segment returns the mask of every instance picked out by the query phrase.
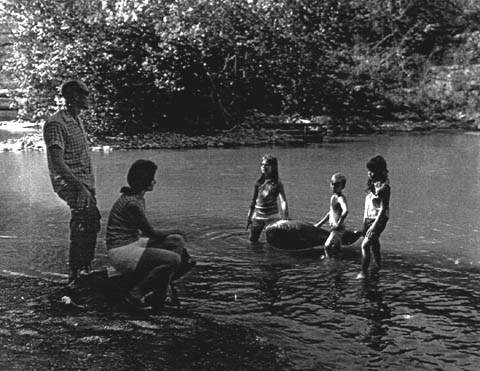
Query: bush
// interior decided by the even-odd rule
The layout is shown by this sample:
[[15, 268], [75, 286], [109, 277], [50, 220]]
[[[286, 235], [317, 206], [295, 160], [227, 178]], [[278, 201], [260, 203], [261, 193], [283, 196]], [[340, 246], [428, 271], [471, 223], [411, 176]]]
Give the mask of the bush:
[[386, 97], [388, 89], [411, 85], [421, 76], [425, 63], [443, 57], [447, 46], [458, 41], [453, 36], [467, 28], [475, 13], [463, 18], [462, 7], [458, 3], [414, 0], [405, 5], [403, 1], [389, 0], [386, 7], [384, 1], [336, 0], [302, 0], [286, 1], [264, 0], [173, 0], [161, 2], [150, 0], [78, 0], [74, 2], [59, 0], [4, 0], [5, 11], [1, 21], [12, 26], [13, 51], [5, 69], [17, 76], [27, 94], [27, 103], [22, 113], [27, 119], [42, 120], [59, 107], [58, 86], [66, 79], [79, 76], [92, 88], [94, 105], [89, 113], [90, 130], [98, 134], [127, 133], [170, 130], [194, 133], [231, 127], [252, 111], [275, 115], [332, 116], [342, 121], [352, 116], [369, 118], [388, 117], [389, 103]]

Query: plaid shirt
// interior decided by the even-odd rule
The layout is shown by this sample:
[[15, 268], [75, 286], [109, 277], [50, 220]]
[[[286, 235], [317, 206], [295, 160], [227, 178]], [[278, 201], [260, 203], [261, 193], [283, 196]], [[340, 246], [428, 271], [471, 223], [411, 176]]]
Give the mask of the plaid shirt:
[[43, 134], [46, 145], [47, 151], [48, 166], [53, 187], [56, 193], [68, 186], [63, 178], [57, 173], [53, 167], [49, 150], [51, 147], [56, 146], [60, 148], [64, 151], [64, 158], [65, 164], [69, 167], [72, 172], [87, 188], [94, 189], [95, 184], [89, 151], [89, 147], [84, 127], [80, 119], [78, 122], [65, 110], [60, 110], [48, 119], [45, 124], [43, 130]]

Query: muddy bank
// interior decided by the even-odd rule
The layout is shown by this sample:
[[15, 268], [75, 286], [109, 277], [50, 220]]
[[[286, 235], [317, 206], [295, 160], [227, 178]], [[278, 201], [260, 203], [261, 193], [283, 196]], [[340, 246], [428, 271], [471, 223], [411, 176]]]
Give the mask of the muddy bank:
[[[67, 370], [269, 370], [287, 370], [291, 368], [284, 352], [251, 330], [237, 324], [231, 324], [196, 314], [193, 309], [172, 307], [159, 314], [135, 311], [122, 302], [102, 292], [102, 282], [97, 278], [75, 293], [58, 283], [20, 276], [0, 276], [0, 365], [2, 370], [20, 371]], [[65, 304], [61, 299], [68, 295], [77, 305]]]

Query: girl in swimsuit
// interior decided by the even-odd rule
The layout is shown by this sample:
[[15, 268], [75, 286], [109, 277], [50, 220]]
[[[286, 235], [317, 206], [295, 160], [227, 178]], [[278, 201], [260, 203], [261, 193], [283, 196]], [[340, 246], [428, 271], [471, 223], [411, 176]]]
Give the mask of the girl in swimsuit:
[[[247, 218], [247, 230], [250, 226], [250, 242], [258, 242], [261, 233], [265, 226], [280, 219], [288, 219], [288, 206], [283, 185], [279, 178], [278, 169], [278, 163], [276, 158], [270, 154], [266, 154], [262, 158], [260, 170], [261, 170], [261, 175], [257, 180], [254, 187], [254, 192]], [[281, 207], [279, 212], [278, 203]]]
[[380, 241], [379, 240], [381, 234], [385, 228], [389, 218], [389, 205], [391, 192], [386, 161], [382, 156], [378, 155], [370, 159], [366, 165], [368, 172], [367, 195], [365, 201], [363, 234], [365, 238], [362, 243], [362, 269], [357, 277], [358, 279], [365, 278], [367, 274], [372, 252], [376, 266], [373, 270], [378, 271], [381, 267]]

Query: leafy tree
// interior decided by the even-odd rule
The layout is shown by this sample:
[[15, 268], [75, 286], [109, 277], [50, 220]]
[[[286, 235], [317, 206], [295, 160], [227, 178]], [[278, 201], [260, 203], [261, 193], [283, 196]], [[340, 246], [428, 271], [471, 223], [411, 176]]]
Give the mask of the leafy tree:
[[275, 114], [329, 115], [345, 121], [349, 117], [375, 118], [385, 114], [388, 101], [385, 97], [391, 87], [400, 87], [419, 76], [426, 62], [443, 58], [447, 46], [456, 42], [455, 35], [469, 27], [469, 19], [475, 19], [475, 11], [465, 16], [463, 0], [323, 0], [168, 0], [160, 2], [153, 0], [3, 0], [4, 9], [0, 17], [0, 22], [9, 26], [12, 36], [12, 53], [5, 70], [15, 73], [21, 85], [27, 92], [27, 102], [23, 114], [30, 119], [43, 119], [58, 107], [58, 87], [65, 79], [76, 77], [84, 79], [92, 88], [94, 105], [90, 113], [91, 130], [99, 134], [171, 130], [193, 133], [230, 127], [253, 111]]

